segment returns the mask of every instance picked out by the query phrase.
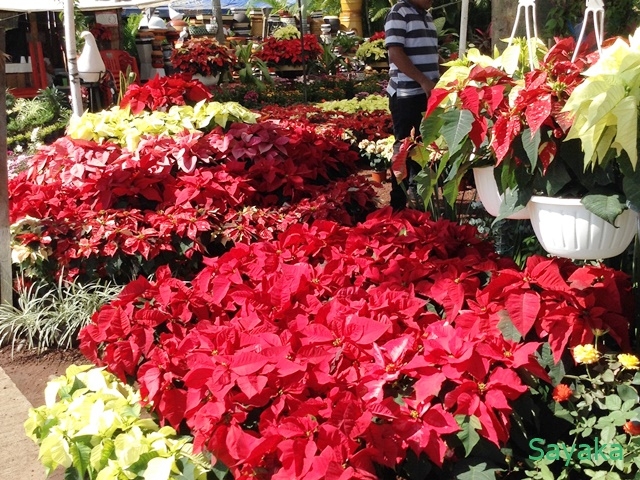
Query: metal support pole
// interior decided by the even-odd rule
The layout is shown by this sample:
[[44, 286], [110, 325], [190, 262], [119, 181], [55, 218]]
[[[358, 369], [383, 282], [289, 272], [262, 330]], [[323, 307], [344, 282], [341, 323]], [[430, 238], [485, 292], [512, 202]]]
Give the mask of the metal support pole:
[[462, 0], [461, 13], [460, 32], [459, 43], [459, 57], [461, 58], [466, 53], [467, 37], [469, 16], [468, 13], [468, 8], [469, 0]]
[[0, 26], [0, 144], [0, 255], [0, 303], [12, 303], [13, 293], [10, 222], [9, 213], [8, 186], [7, 136], [6, 97], [6, 83], [5, 60], [4, 53], [6, 48], [5, 43], [5, 28]]

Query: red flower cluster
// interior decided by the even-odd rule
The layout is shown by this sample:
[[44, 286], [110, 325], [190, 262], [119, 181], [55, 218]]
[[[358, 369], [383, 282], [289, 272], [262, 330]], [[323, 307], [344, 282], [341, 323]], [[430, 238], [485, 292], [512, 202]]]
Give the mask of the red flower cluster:
[[200, 81], [191, 80], [187, 74], [160, 77], [157, 75], [142, 85], [133, 84], [128, 87], [119, 105], [122, 108], [130, 107], [131, 111], [135, 116], [144, 110], [153, 111], [167, 111], [172, 105], [194, 105], [202, 100], [209, 100], [212, 96], [210, 92]]
[[94, 37], [98, 41], [111, 41], [112, 37], [111, 28], [105, 25], [99, 23], [95, 23], [90, 27], [90, 32]]
[[[435, 465], [442, 465], [451, 450], [450, 440], [460, 428], [455, 416], [480, 419], [479, 435], [499, 446], [508, 441], [512, 401], [528, 390], [516, 371], [520, 368], [544, 379], [548, 377], [534, 356], [543, 339], [549, 337], [554, 350], [589, 338], [593, 327], [608, 328], [625, 344], [626, 330], [621, 332], [624, 290], [616, 273], [606, 268], [580, 267], [558, 259], [532, 258], [524, 272], [517, 272], [511, 262], [497, 258], [488, 244], [480, 242], [473, 227], [431, 221], [428, 215], [409, 210], [396, 215], [386, 208], [375, 213], [359, 226], [346, 228], [328, 220], [292, 225], [275, 240], [237, 246], [208, 264], [189, 282], [178, 280], [163, 266], [154, 282], [141, 278], [127, 286], [118, 299], [101, 310], [81, 333], [81, 349], [92, 361], [105, 364], [122, 378], [133, 377], [139, 382], [143, 397], [165, 423], [188, 426], [198, 448], [206, 448], [231, 469], [235, 478], [375, 478], [375, 464], [395, 468], [412, 451], [417, 457], [424, 453]], [[507, 339], [501, 330], [508, 318], [528, 341]]]
[[[261, 44], [256, 56], [271, 65], [298, 65], [303, 63], [303, 56], [302, 43], [300, 39], [277, 39], [272, 36], [264, 40]], [[315, 34], [305, 34], [303, 38], [304, 46], [304, 58], [307, 62], [317, 60], [323, 53], [322, 47], [319, 43]]]
[[569, 386], [561, 383], [557, 385], [554, 389], [552, 393], [552, 397], [554, 401], [559, 402], [563, 402], [568, 400], [572, 397], [573, 392]]
[[193, 74], [200, 74], [204, 76], [215, 75], [227, 70], [237, 62], [237, 59], [234, 52], [225, 46], [218, 44], [216, 40], [208, 37], [195, 37], [188, 40], [180, 47], [174, 49], [171, 55], [171, 62], [176, 71]]
[[[542, 129], [546, 132], [537, 151], [544, 172], [557, 153], [559, 143], [566, 137], [570, 122], [562, 109], [571, 92], [581, 81], [581, 74], [595, 58], [593, 55], [577, 59], [575, 63], [570, 62], [575, 46], [575, 39], [571, 37], [558, 41], [547, 53], [539, 68], [525, 74], [525, 87], [519, 90], [513, 106], [509, 103], [508, 93], [515, 85], [515, 81], [504, 72], [493, 67], [474, 67], [465, 81], [455, 85], [434, 89], [429, 98], [426, 116], [430, 115], [442, 101], [453, 90], [457, 90], [464, 110], [471, 112], [473, 119], [469, 137], [478, 150], [488, 140], [496, 158], [496, 165], [500, 164], [506, 157], [518, 155], [514, 147], [516, 140], [522, 136], [526, 128], [530, 129], [528, 136], [532, 138]], [[489, 129], [493, 121], [490, 138]], [[527, 163], [528, 159], [521, 159]]]
[[370, 43], [371, 42], [381, 39], [385, 39], [385, 32], [383, 31], [378, 31], [380, 32], [375, 32], [369, 39]]
[[532, 137], [542, 128], [552, 132], [549, 138], [543, 137], [543, 141], [538, 149], [538, 156], [545, 172], [556, 155], [559, 143], [565, 138], [573, 120], [562, 110], [571, 93], [582, 80], [582, 72], [597, 58], [597, 54], [578, 58], [572, 64], [571, 59], [576, 44], [572, 36], [558, 42], [549, 50], [539, 68], [525, 75], [525, 87], [519, 91], [513, 108], [505, 110], [503, 115], [498, 117], [493, 128], [492, 145], [498, 165], [507, 155], [515, 155], [513, 144], [516, 138], [520, 136], [525, 128], [530, 128]]
[[[229, 235], [235, 240], [244, 242], [273, 237], [283, 224], [322, 218], [330, 218], [352, 224], [374, 208], [372, 188], [361, 180], [340, 180], [356, 171], [357, 154], [333, 132], [317, 133], [314, 126], [291, 121], [280, 124], [268, 121], [256, 125], [234, 124], [226, 131], [218, 128], [208, 134], [188, 133], [171, 138], [153, 136], [143, 139], [135, 152], [114, 145], [72, 140], [66, 137], [43, 149], [32, 158], [32, 168], [10, 181], [11, 221], [29, 216], [40, 219], [45, 227], [41, 237], [50, 239], [51, 257], [48, 275], [64, 272], [69, 277], [95, 275], [105, 277], [138, 270], [153, 272], [158, 265], [179, 262], [182, 275], [198, 269], [200, 256], [222, 245], [231, 246]], [[274, 211], [265, 215], [266, 222], [255, 236], [246, 232], [239, 236], [232, 233], [246, 223], [238, 213], [251, 206]]]
[[298, 121], [320, 126], [325, 130], [330, 129], [348, 131], [356, 143], [364, 139], [374, 141], [378, 139], [385, 138], [393, 134], [393, 127], [389, 111], [381, 110], [370, 112], [358, 112], [350, 114], [340, 111], [325, 111], [313, 105], [297, 105], [295, 109], [273, 105], [267, 105], [260, 110], [261, 118], [277, 119], [281, 120], [294, 118]]

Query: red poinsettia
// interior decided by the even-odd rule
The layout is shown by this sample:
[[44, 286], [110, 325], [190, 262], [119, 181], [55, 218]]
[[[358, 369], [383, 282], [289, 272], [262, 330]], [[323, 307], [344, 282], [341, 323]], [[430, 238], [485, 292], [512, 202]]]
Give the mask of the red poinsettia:
[[[563, 141], [571, 125], [571, 119], [562, 110], [571, 93], [582, 81], [582, 73], [597, 58], [597, 54], [577, 57], [575, 62], [570, 61], [576, 45], [572, 36], [556, 42], [547, 53], [538, 68], [526, 74], [524, 88], [518, 91], [518, 95], [512, 107], [496, 116], [491, 137], [491, 145], [496, 157], [496, 164], [500, 164], [508, 155], [516, 155], [513, 144], [517, 137], [528, 135], [532, 140], [542, 128], [545, 132], [541, 135], [540, 145], [536, 147], [544, 174], [557, 153], [559, 143]], [[528, 161], [521, 157], [519, 161]]]
[[111, 28], [105, 25], [99, 23], [95, 23], [91, 26], [90, 31], [94, 37], [98, 41], [112, 41], [112, 35]]
[[179, 48], [175, 48], [171, 55], [171, 62], [174, 68], [178, 71], [193, 74], [199, 74], [205, 76], [216, 75], [227, 70], [235, 64], [237, 60], [234, 52], [223, 45], [218, 44], [216, 40], [209, 37], [195, 37], [186, 41]]
[[185, 73], [161, 77], [157, 75], [142, 85], [133, 84], [128, 87], [120, 103], [120, 108], [130, 107], [132, 114], [136, 115], [146, 109], [152, 111], [158, 110], [167, 111], [172, 105], [193, 105], [202, 100], [206, 100], [212, 97], [211, 93], [201, 82], [190, 80]]
[[[303, 57], [306, 62], [317, 60], [323, 52], [322, 48], [315, 34], [305, 34], [302, 40], [299, 38], [287, 38], [279, 39], [272, 36], [264, 40], [261, 44], [256, 56], [271, 65], [300, 65], [303, 61]], [[303, 55], [302, 41], [304, 44], [304, 53]]]
[[[173, 278], [167, 267], [158, 270], [155, 282], [141, 279], [128, 286], [122, 296], [100, 311], [81, 335], [81, 348], [90, 358], [122, 376], [135, 375], [145, 399], [165, 423], [188, 426], [198, 448], [207, 448], [238, 477], [259, 471], [285, 478], [340, 478], [345, 466], [358, 478], [375, 478], [376, 464], [396, 469], [410, 450], [441, 466], [452, 453], [452, 436], [461, 429], [458, 420], [477, 418], [479, 435], [501, 446], [508, 440], [512, 402], [527, 390], [518, 373], [522, 369], [544, 380], [548, 378], [536, 358], [544, 338], [562, 336], [545, 328], [547, 316], [560, 300], [587, 295], [617, 311], [624, 304], [624, 287], [606, 267], [571, 268], [562, 260], [536, 258], [523, 273], [496, 257], [475, 235], [473, 228], [430, 220], [425, 214], [409, 210], [398, 215], [384, 208], [357, 226], [348, 228], [323, 219], [310, 224], [292, 223], [273, 240], [237, 246], [223, 255], [206, 261], [207, 266], [189, 282]], [[462, 319], [468, 303], [486, 293], [489, 311], [501, 312], [481, 330], [470, 329]], [[509, 320], [535, 341], [505, 338], [500, 328]], [[567, 331], [591, 331], [590, 323], [556, 323]], [[258, 212], [247, 213], [245, 218], [264, 219]], [[456, 300], [449, 302], [442, 291], [448, 290]], [[538, 306], [533, 317], [529, 304]], [[463, 312], [453, 319], [456, 307]]]

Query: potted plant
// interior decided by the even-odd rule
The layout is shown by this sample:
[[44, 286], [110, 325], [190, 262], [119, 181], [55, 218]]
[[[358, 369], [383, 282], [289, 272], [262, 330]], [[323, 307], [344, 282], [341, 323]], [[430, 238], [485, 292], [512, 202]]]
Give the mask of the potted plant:
[[395, 136], [389, 136], [385, 138], [376, 140], [363, 139], [358, 144], [361, 156], [369, 160], [369, 165], [373, 171], [372, 176], [373, 180], [379, 182], [386, 180], [386, 175], [391, 165], [391, 159], [393, 155], [393, 145], [395, 140]]
[[[575, 210], [577, 215], [594, 221], [594, 230], [580, 242], [595, 248], [595, 242], [606, 244], [610, 250], [607, 256], [614, 256], [623, 252], [636, 234], [638, 217], [637, 213], [640, 209], [640, 173], [637, 169], [638, 107], [640, 100], [640, 49], [637, 32], [626, 40], [619, 38], [603, 50], [598, 60], [584, 72], [582, 80], [573, 91], [567, 101], [563, 113], [569, 115], [572, 121], [565, 143], [574, 141], [582, 148], [571, 159], [567, 159], [557, 167], [567, 166], [573, 182], [558, 182], [559, 174], [555, 171], [545, 177], [548, 183], [547, 193], [555, 195], [572, 186], [577, 194], [577, 199], [555, 199], [551, 202], [544, 196], [533, 196], [531, 204], [532, 220], [536, 220], [534, 227], [539, 238], [544, 234], [538, 220], [563, 219], [565, 232], [568, 209]], [[553, 224], [546, 234], [546, 241], [570, 242], [572, 232], [563, 235]], [[583, 256], [574, 258], [594, 258], [581, 252]]]
[[[485, 55], [475, 48], [470, 49], [465, 57], [446, 63], [448, 68], [431, 94], [428, 102], [426, 115], [421, 127], [422, 145], [435, 152], [436, 161], [424, 166], [427, 174], [421, 176], [437, 179], [424, 183], [425, 197], [430, 197], [439, 177], [444, 175], [444, 196], [450, 205], [454, 204], [458, 195], [460, 183], [469, 172], [478, 168], [487, 168], [477, 171], [484, 173], [478, 183], [481, 187], [488, 184], [492, 199], [496, 204], [488, 202], [486, 198], [480, 198], [488, 211], [498, 217], [502, 202], [496, 185], [491, 186], [496, 158], [491, 146], [493, 125], [510, 109], [510, 100], [523, 85], [528, 46], [517, 38], [501, 55], [493, 57]], [[428, 154], [419, 152], [416, 156], [428, 158]], [[540, 50], [544, 46], [539, 44], [531, 47]]]
[[170, 59], [172, 64], [176, 72], [182, 72], [190, 74], [204, 83], [210, 85], [218, 83], [222, 73], [227, 72], [236, 62], [235, 52], [220, 44], [214, 39], [207, 37], [195, 37], [184, 42], [181, 47], [173, 49]]
[[[440, 133], [447, 151], [444, 160], [449, 170], [445, 183], [451, 183], [445, 190], [450, 201], [457, 192], [457, 184], [466, 170], [479, 165], [472, 155], [478, 148], [488, 148], [489, 155], [480, 157], [494, 167], [499, 192], [505, 195], [498, 216], [502, 218], [519, 210], [528, 209], [536, 234], [542, 245], [550, 253], [577, 259], [605, 258], [622, 253], [633, 237], [635, 216], [631, 211], [625, 213], [630, 184], [637, 185], [630, 163], [609, 153], [606, 162], [586, 161], [580, 147], [581, 130], [587, 121], [580, 120], [579, 127], [573, 127], [575, 114], [569, 109], [578, 104], [575, 92], [588, 103], [596, 90], [579, 87], [594, 75], [581, 73], [597, 60], [597, 54], [586, 55], [583, 50], [575, 62], [570, 61], [576, 44], [571, 37], [556, 43], [533, 70], [525, 73], [519, 79], [487, 68], [470, 72], [469, 81], [481, 80], [481, 87], [474, 83], [470, 89], [456, 91], [455, 101], [449, 109], [445, 107], [434, 121], [440, 125]], [[428, 110], [429, 116], [449, 93], [445, 87], [444, 91], [434, 90]], [[551, 196], [554, 207], [560, 205], [560, 211], [553, 213], [547, 209], [540, 213], [539, 205]], [[543, 232], [542, 220], [558, 219], [562, 224], [551, 223], [549, 233]], [[588, 223], [593, 229], [580, 228], [585, 237], [578, 237], [574, 229]], [[607, 249], [594, 251], [591, 247], [605, 245]], [[598, 151], [605, 153], [610, 144]], [[590, 170], [585, 174], [585, 161]], [[424, 125], [423, 131], [428, 133], [429, 127]], [[616, 229], [628, 221], [630, 225]], [[577, 128], [580, 133], [568, 134]], [[584, 104], [581, 111], [587, 116]], [[559, 202], [558, 197], [569, 198]]]
[[269, 74], [268, 68], [265, 62], [256, 56], [253, 45], [237, 45], [235, 51], [238, 61], [236, 65], [236, 72], [241, 83], [255, 86], [257, 90], [261, 91], [265, 89], [265, 84], [272, 84], [273, 80]]
[[623, 177], [622, 187], [625, 201], [635, 211], [640, 211], [640, 174], [637, 169], [638, 149], [638, 107], [640, 103], [640, 28], [626, 41], [619, 37], [612, 45], [604, 49], [598, 61], [585, 72], [583, 81], [573, 92], [569, 98], [564, 110], [574, 118], [567, 139], [580, 139], [583, 151], [583, 166], [585, 170], [606, 168], [614, 162]]
[[332, 39], [331, 44], [332, 47], [337, 54], [344, 55], [351, 55], [355, 53], [360, 44], [364, 40], [358, 36], [353, 34], [349, 34], [345, 32], [338, 32], [338, 34]]
[[385, 36], [384, 32], [377, 32], [364, 42], [359, 45], [355, 53], [356, 58], [364, 63], [373, 67], [384, 68], [388, 68], [388, 57], [387, 50], [385, 46]]
[[[323, 50], [314, 34], [307, 34], [301, 39], [300, 31], [294, 25], [287, 25], [276, 30], [273, 35], [267, 38], [262, 42], [256, 55], [270, 66], [276, 68], [276, 72], [282, 75], [285, 70], [290, 70], [298, 74], [302, 73], [303, 60], [307, 64], [317, 61], [323, 53]], [[303, 51], [303, 42], [304, 44], [304, 54]]]

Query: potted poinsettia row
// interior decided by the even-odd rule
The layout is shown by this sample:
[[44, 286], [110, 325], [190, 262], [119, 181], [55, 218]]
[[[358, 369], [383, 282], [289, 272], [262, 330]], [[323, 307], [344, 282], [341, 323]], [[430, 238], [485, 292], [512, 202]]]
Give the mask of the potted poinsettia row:
[[[635, 140], [637, 136], [637, 100], [633, 94], [638, 76], [621, 59], [640, 54], [635, 36], [626, 41], [618, 39], [614, 45], [604, 49], [600, 57], [597, 52], [587, 55], [584, 45], [576, 59], [571, 61], [576, 42], [571, 38], [562, 39], [547, 51], [539, 44], [536, 50], [544, 53], [532, 71], [518, 62], [522, 52], [534, 45], [515, 44], [505, 50], [500, 57], [490, 58], [471, 51], [466, 59], [454, 61], [431, 97], [423, 130], [425, 144], [438, 145], [442, 154], [440, 162], [449, 165], [445, 191], [450, 202], [455, 199], [459, 182], [471, 168], [490, 166], [495, 168], [483, 174], [490, 182], [495, 178], [500, 196], [493, 213], [500, 218], [531, 218], [536, 234], [548, 252], [573, 258], [605, 258], [620, 254], [629, 244], [635, 233], [636, 211], [640, 209], [636, 193], [640, 187], [640, 175], [636, 173]], [[589, 236], [574, 242], [574, 230], [566, 223], [574, 210], [579, 219], [598, 225]], [[540, 221], [552, 218], [564, 219], [562, 229], [553, 223], [549, 234]], [[571, 197], [550, 202], [561, 206], [558, 213], [550, 213], [547, 197]], [[613, 137], [620, 122], [624, 123], [619, 140]], [[486, 184], [478, 172], [474, 172], [479, 186]], [[598, 244], [608, 245], [606, 250], [591, 250]], [[610, 125], [611, 130], [603, 130], [603, 125]]]

